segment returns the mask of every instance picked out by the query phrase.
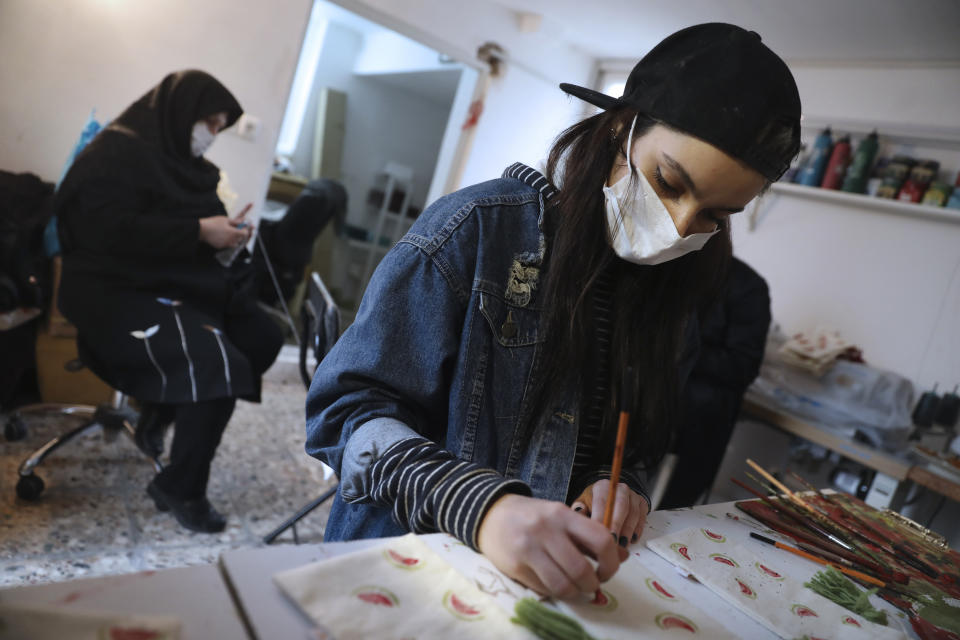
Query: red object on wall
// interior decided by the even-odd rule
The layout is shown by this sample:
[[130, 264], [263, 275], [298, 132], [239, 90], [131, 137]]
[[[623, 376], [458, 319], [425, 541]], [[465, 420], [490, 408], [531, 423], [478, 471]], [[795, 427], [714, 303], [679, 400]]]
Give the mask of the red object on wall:
[[462, 126], [462, 130], [465, 130], [474, 127], [478, 122], [483, 111], [484, 104], [482, 100], [476, 100], [471, 103], [468, 109], [467, 119]]

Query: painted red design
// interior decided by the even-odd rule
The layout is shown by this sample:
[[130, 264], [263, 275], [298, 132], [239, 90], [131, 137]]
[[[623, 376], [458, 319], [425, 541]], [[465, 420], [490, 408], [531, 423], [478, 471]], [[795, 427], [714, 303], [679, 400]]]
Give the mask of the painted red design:
[[369, 586], [361, 586], [352, 592], [359, 599], [373, 605], [391, 607], [398, 605], [398, 599], [392, 592], [387, 589], [380, 587], [368, 585]]
[[404, 556], [389, 548], [387, 552], [391, 559], [398, 563], [408, 567], [420, 564], [421, 560], [413, 557]]
[[670, 547], [689, 561], [691, 561], [687, 546], [686, 546], [681, 543], [671, 543]]
[[451, 594], [450, 600], [451, 602], [451, 606], [460, 613], [464, 615], [477, 615], [481, 613], [481, 611], [461, 601], [455, 594]]
[[819, 617], [817, 613], [813, 610], [806, 606], [801, 604], [795, 604], [791, 606], [791, 611], [796, 615], [802, 617]]
[[782, 575], [775, 571], [758, 562], [757, 561], [756, 565], [759, 570], [771, 577], [777, 580], [782, 580], [784, 579]]
[[451, 591], [447, 591], [444, 595], [442, 601], [445, 608], [451, 613], [462, 620], [470, 621], [484, 619], [484, 614], [482, 610], [464, 601]]
[[857, 620], [850, 616], [845, 616], [843, 619], [843, 624], [852, 625], [857, 627], [861, 627], [861, 625]]
[[670, 592], [654, 578], [648, 578], [645, 580], [647, 587], [659, 597], [670, 600], [674, 600], [675, 596]]
[[358, 598], [364, 601], [372, 604], [386, 606], [390, 607], [393, 606], [393, 602], [387, 597], [382, 594], [373, 592], [363, 592], [356, 595]]
[[728, 556], [721, 554], [711, 554], [710, 557], [715, 561], [733, 567], [739, 567], [739, 564], [734, 560]]
[[600, 609], [609, 612], [614, 611], [618, 605], [616, 598], [608, 592], [602, 589], [598, 589], [593, 599], [589, 603]]
[[748, 585], [739, 579], [736, 579], [737, 584], [738, 583], [740, 590], [743, 595], [752, 599], [756, 599], [757, 595], [755, 591]]
[[698, 633], [698, 628], [691, 620], [682, 615], [671, 613], [662, 613], [656, 616], [655, 621], [660, 628], [665, 630], [678, 629], [684, 630], [694, 634]]
[[712, 541], [721, 543], [726, 541], [726, 537], [721, 534], [717, 533], [705, 528], [701, 528], [701, 532], [703, 533], [705, 537]]

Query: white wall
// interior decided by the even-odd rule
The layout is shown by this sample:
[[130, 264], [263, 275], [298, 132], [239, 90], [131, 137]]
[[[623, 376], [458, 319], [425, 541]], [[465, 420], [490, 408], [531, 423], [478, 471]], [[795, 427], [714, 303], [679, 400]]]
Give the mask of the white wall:
[[345, 92], [347, 96], [345, 144], [343, 152], [341, 180], [350, 195], [348, 218], [352, 224], [369, 227], [373, 224], [366, 217], [367, 208], [365, 201], [367, 191], [373, 186], [376, 173], [390, 160], [412, 167], [414, 174], [414, 186], [411, 203], [423, 209], [453, 98], [452, 92], [446, 103], [428, 100], [378, 79], [376, 75], [358, 75], [354, 73], [355, 62], [364, 50], [364, 36], [348, 27], [337, 23], [329, 23], [315, 78], [314, 91], [308, 103], [307, 114], [292, 162], [298, 173], [309, 176], [315, 128], [314, 118], [319, 88], [328, 87]]
[[[770, 284], [774, 316], [789, 333], [821, 324], [836, 328], [863, 349], [866, 359], [877, 366], [902, 373], [924, 389], [937, 382], [952, 388], [960, 378], [960, 224], [910, 218], [876, 211], [770, 194], [764, 208], [768, 207], [755, 231], [748, 231], [746, 215], [734, 216], [735, 252], [764, 275]], [[806, 114], [819, 118], [960, 129], [960, 67], [946, 67], [886, 69], [794, 68]], [[954, 168], [960, 165], [960, 148], [953, 150]]]
[[475, 61], [478, 47], [489, 40], [500, 44], [510, 57], [503, 77], [492, 80], [460, 186], [499, 177], [505, 167], [517, 160], [533, 163], [545, 156], [553, 139], [561, 130], [582, 117], [582, 102], [567, 98], [557, 87], [558, 83], [590, 84], [594, 62], [589, 56], [563, 43], [557, 35], [549, 32], [520, 33], [513, 12], [495, 3], [477, 2], [424, 2], [420, 0], [334, 0], [338, 4], [464, 62]]
[[310, 0], [287, 0], [278, 3], [236, 2], [229, 0], [155, 0], [147, 3], [110, 0], [1, 0], [0, 5], [0, 85], [3, 89], [0, 112], [0, 168], [11, 171], [31, 171], [50, 181], [56, 181], [92, 107], [96, 107], [98, 120], [109, 120], [162, 79], [168, 72], [184, 68], [201, 68], [213, 74], [233, 92], [247, 113], [261, 119], [263, 129], [253, 143], [228, 133], [220, 136], [207, 156], [226, 171], [242, 202], [253, 201], [259, 205], [266, 191], [277, 135], [311, 4]]

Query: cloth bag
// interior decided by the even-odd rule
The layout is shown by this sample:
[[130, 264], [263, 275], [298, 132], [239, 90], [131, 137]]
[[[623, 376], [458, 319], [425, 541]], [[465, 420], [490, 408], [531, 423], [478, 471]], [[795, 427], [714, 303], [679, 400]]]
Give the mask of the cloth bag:
[[[375, 638], [386, 640], [421, 639], [492, 640], [506, 638], [534, 639], [525, 629], [510, 622], [510, 616], [495, 600], [454, 569], [415, 535], [386, 539], [384, 544], [274, 574], [274, 581], [299, 608], [322, 629], [318, 637], [351, 640]], [[324, 628], [330, 635], [321, 635]]]
[[648, 541], [647, 546], [656, 553], [692, 576], [726, 601], [781, 637], [789, 639], [806, 637], [840, 640], [900, 640], [906, 638], [899, 630], [870, 622], [803, 586], [803, 582], [792, 578], [775, 562], [765, 560], [723, 535], [707, 528], [693, 527]]

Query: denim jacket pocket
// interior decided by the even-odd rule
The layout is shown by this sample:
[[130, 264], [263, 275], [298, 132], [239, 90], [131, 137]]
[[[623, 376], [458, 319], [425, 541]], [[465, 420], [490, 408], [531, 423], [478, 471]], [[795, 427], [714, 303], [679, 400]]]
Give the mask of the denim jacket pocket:
[[513, 305], [494, 295], [480, 292], [480, 309], [498, 343], [505, 347], [519, 347], [530, 346], [543, 341], [544, 333], [540, 328], [542, 314], [539, 310]]

